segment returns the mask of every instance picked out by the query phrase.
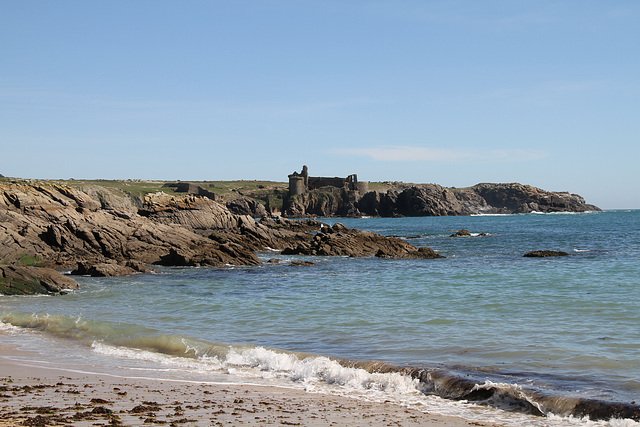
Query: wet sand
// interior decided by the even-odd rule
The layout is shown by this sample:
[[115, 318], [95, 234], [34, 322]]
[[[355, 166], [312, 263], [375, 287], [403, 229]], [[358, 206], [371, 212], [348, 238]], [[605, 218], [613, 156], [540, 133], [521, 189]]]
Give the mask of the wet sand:
[[389, 403], [376, 403], [338, 396], [305, 392], [301, 390], [267, 386], [212, 383], [206, 384], [138, 378], [127, 378], [77, 373], [55, 369], [28, 366], [5, 357], [15, 351], [0, 345], [0, 426], [22, 426], [68, 425], [79, 426], [114, 425], [130, 426], [155, 425], [178, 426], [255, 425], [338, 426], [342, 425], [357, 426], [496, 426], [456, 418], [426, 413]]

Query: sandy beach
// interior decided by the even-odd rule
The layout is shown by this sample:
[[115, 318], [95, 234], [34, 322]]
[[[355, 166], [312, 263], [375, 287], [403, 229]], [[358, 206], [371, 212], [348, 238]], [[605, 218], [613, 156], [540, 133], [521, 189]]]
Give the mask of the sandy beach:
[[261, 425], [265, 424], [311, 426], [343, 425], [360, 426], [404, 426], [408, 425], [461, 427], [496, 425], [467, 421], [462, 419], [426, 413], [392, 404], [368, 402], [345, 397], [313, 393], [292, 389], [250, 385], [199, 383], [83, 374], [65, 370], [29, 366], [25, 363], [12, 360], [10, 356], [20, 351], [0, 345], [0, 426], [23, 426], [69, 425], [80, 426], [113, 425], [134, 426], [142, 425], [193, 426], [232, 425]]

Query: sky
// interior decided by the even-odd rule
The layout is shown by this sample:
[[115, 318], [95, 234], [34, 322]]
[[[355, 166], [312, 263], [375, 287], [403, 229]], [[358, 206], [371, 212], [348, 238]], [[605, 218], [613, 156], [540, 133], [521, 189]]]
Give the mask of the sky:
[[287, 181], [287, 175], [307, 164], [311, 176], [346, 176], [355, 172], [360, 180], [435, 183], [449, 187], [467, 187], [483, 182], [517, 182], [549, 190], [576, 193], [604, 209], [640, 208], [640, 3], [635, 0], [590, 1], [514, 0], [505, 1], [351, 0], [223, 0], [91, 0], [0, 0], [0, 174], [8, 177], [61, 179], [254, 180]]

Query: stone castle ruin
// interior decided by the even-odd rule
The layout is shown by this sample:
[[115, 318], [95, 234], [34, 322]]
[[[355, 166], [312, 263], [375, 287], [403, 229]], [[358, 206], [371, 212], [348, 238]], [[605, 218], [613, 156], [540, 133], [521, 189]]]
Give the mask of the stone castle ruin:
[[308, 175], [308, 168], [305, 164], [302, 169], [301, 173], [294, 172], [288, 176], [289, 180], [289, 196], [303, 194], [311, 190], [326, 187], [333, 187], [359, 193], [359, 195], [363, 195], [368, 192], [368, 182], [364, 181], [358, 181], [356, 174], [351, 174], [345, 178], [337, 177], [312, 177]]

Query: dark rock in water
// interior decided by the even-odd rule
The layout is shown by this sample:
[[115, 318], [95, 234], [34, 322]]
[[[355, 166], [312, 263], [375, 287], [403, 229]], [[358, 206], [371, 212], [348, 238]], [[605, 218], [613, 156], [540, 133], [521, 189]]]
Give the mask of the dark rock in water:
[[94, 277], [125, 276], [137, 273], [146, 273], [154, 271], [139, 261], [130, 260], [123, 264], [119, 264], [115, 262], [109, 262], [93, 264], [89, 264], [82, 262], [78, 263], [77, 268], [70, 273], [73, 275], [88, 275]]
[[45, 293], [59, 293], [66, 289], [78, 289], [78, 283], [73, 279], [62, 274], [55, 270], [48, 268], [25, 266], [0, 266], [0, 294], [11, 295], [19, 295]]
[[560, 251], [546, 250], [537, 250], [539, 251], [535, 251], [529, 252], [523, 255], [523, 257], [553, 257], [568, 256], [569, 254], [565, 252]]
[[[433, 259], [444, 258], [446, 257], [438, 253], [434, 250], [430, 248], [426, 247], [420, 247], [414, 251], [410, 251], [405, 254], [401, 254], [392, 258], [405, 259]], [[386, 255], [382, 254], [376, 254], [377, 257], [387, 257]]]
[[314, 263], [309, 261], [293, 260], [290, 265], [293, 266], [316, 266], [318, 265]]
[[[471, 237], [473, 236], [470, 231], [466, 229], [462, 229], [450, 235], [450, 237]], [[480, 233], [476, 234], [476, 236], [481, 237], [488, 236], [488, 234], [483, 232], [484, 233]]]
[[272, 258], [268, 260], [267, 263], [273, 264], [277, 264], [281, 262], [281, 260], [277, 258]]
[[388, 258], [443, 258], [428, 248], [422, 248], [418, 249], [405, 241], [400, 239], [385, 236], [368, 231], [360, 231], [356, 229], [350, 229], [339, 222], [330, 227], [324, 227], [309, 241], [285, 248], [282, 253], [287, 254], [362, 257], [374, 256]]
[[415, 250], [409, 251], [405, 253], [389, 253], [384, 250], [385, 249], [381, 249], [374, 255], [379, 258], [404, 259], [427, 259], [446, 258], [442, 255], [430, 248], [426, 247], [420, 247]]

